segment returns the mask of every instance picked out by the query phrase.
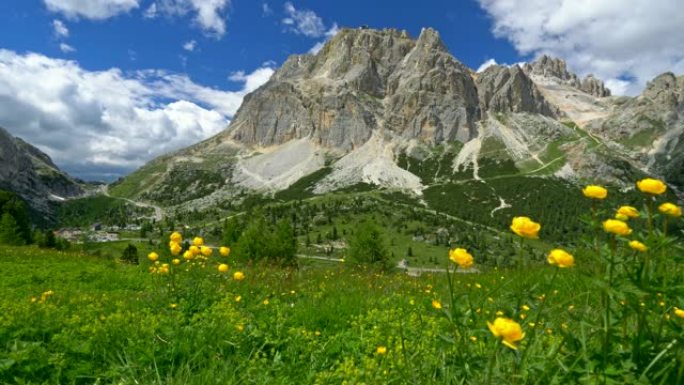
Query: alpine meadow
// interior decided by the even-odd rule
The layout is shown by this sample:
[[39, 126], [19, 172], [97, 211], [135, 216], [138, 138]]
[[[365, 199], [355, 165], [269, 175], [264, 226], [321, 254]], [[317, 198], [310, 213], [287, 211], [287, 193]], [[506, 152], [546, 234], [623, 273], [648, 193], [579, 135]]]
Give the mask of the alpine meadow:
[[0, 293], [0, 384], [189, 384], [357, 384], [583, 384], [684, 384], [684, 87], [682, 13], [676, 1], [656, 0], [646, 9], [639, 0], [594, 2], [470, 0], [453, 4], [443, 1], [346, 2], [210, 0], [45, 0], [31, 4], [12, 0], [0, 7]]

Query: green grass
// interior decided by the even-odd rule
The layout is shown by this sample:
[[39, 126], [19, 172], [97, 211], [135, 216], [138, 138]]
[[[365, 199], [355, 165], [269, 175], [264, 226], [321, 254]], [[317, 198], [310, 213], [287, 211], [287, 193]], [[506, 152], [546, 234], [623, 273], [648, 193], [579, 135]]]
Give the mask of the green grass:
[[[576, 267], [566, 270], [528, 260], [526, 270], [508, 270], [482, 267], [480, 253], [473, 251], [479, 274], [429, 275], [416, 278], [338, 263], [303, 263], [298, 270], [259, 265], [253, 266], [218, 257], [172, 267], [172, 275], [149, 274], [150, 262], [135, 266], [81, 253], [48, 251], [30, 247], [0, 247], [0, 342], [0, 384], [76, 384], [109, 383], [180, 384], [352, 384], [473, 384], [494, 383], [543, 384], [594, 383], [610, 383], [682, 383], [684, 321], [671, 312], [675, 306], [683, 307], [681, 248], [670, 244], [669, 249], [680, 253], [659, 270], [666, 287], [652, 291], [634, 290], [627, 279], [630, 270], [619, 269], [609, 291], [613, 297], [613, 341], [608, 360], [603, 359], [602, 295], [605, 287], [601, 257], [582, 247], [572, 250], [576, 257]], [[518, 321], [526, 334], [516, 351], [503, 346], [486, 326], [501, 315]], [[621, 246], [618, 258], [627, 266], [632, 254]], [[219, 274], [216, 267], [221, 262], [231, 265], [229, 274]], [[230, 272], [244, 271], [246, 280], [234, 281]], [[172, 258], [160, 249], [162, 261], [167, 262]], [[441, 257], [442, 267], [449, 263], [445, 254]], [[377, 353], [377, 347], [386, 347], [386, 354]]]
[[131, 219], [138, 216], [153, 215], [152, 209], [139, 208], [122, 200], [101, 195], [98, 196], [69, 200], [59, 203], [57, 207], [57, 221], [59, 226], [66, 227], [85, 227], [93, 224], [99, 222], [106, 225], [116, 225], [130, 223]]
[[113, 196], [127, 198], [133, 198], [146, 189], [157, 182], [167, 170], [167, 165], [161, 161], [154, 161], [130, 174], [124, 178], [117, 181], [111, 184], [109, 191]]

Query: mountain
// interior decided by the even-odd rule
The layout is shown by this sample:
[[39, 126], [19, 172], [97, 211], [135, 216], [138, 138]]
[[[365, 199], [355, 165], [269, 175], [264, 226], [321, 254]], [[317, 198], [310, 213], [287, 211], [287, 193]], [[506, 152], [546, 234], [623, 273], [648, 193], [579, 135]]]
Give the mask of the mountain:
[[61, 200], [83, 194], [83, 182], [76, 180], [58, 168], [46, 154], [19, 138], [13, 137], [5, 129], [0, 128], [0, 176], [0, 189], [8, 190], [15, 193], [27, 202], [31, 208], [42, 213], [50, 213], [49, 200]]
[[[491, 180], [541, 177], [561, 183], [589, 180], [631, 186], [635, 178], [646, 173], [676, 177], [671, 180], [684, 186], [680, 167], [672, 167], [672, 159], [681, 164], [682, 81], [669, 73], [654, 80], [639, 98], [613, 97], [602, 81], [590, 75], [580, 80], [562, 60], [545, 56], [521, 66], [491, 66], [477, 74], [451, 55], [435, 30], [426, 28], [414, 40], [404, 30], [342, 29], [315, 55], [292, 55], [264, 86], [247, 95], [228, 128], [212, 138], [153, 161], [110, 187], [113, 195], [149, 200], [172, 206], [181, 204], [202, 207], [237, 201], [253, 193], [298, 197], [348, 189], [382, 188], [407, 192], [419, 198], [433, 196], [435, 190], [448, 185], [464, 185], [476, 182], [492, 185]], [[506, 206], [503, 196], [495, 192], [495, 203]]]

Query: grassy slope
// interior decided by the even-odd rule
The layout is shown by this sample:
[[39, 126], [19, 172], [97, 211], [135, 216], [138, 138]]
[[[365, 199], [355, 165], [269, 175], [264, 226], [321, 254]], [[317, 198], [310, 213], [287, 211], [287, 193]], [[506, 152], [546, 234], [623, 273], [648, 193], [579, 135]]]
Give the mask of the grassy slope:
[[[593, 367], [601, 342], [599, 303], [591, 272], [591, 256], [578, 256], [578, 268], [561, 271], [552, 283], [553, 267], [536, 266], [524, 272], [496, 271], [454, 277], [454, 303], [449, 298], [445, 275], [427, 275], [420, 278], [347, 269], [339, 265], [331, 269], [308, 267], [297, 271], [241, 266], [229, 260], [233, 270], [242, 269], [248, 278], [240, 283], [217, 273], [214, 261], [205, 269], [180, 270], [174, 281], [176, 292], [167, 290], [167, 278], [147, 273], [148, 262], [133, 267], [85, 255], [22, 248], [0, 248], [0, 289], [4, 294], [0, 301], [0, 383], [133, 383], [162, 384], [249, 383], [262, 384], [417, 383], [484, 383], [492, 353], [498, 344], [485, 326], [498, 312], [519, 320], [527, 334], [523, 348], [528, 362], [517, 383], [567, 383], [596, 381]], [[684, 299], [671, 290], [666, 295], [642, 297], [646, 319], [656, 325], [659, 317]], [[507, 383], [520, 356], [501, 346], [492, 375], [492, 383]], [[613, 380], [623, 384], [641, 372], [619, 361], [614, 364]], [[676, 376], [671, 354], [655, 368]], [[667, 342], [676, 335], [676, 320], [666, 323]], [[535, 316], [544, 304], [547, 310], [542, 322]], [[40, 295], [49, 290], [55, 292], [41, 304]], [[442, 311], [430, 306], [433, 299], [443, 303]], [[376, 347], [387, 346], [387, 355], [377, 355]]]

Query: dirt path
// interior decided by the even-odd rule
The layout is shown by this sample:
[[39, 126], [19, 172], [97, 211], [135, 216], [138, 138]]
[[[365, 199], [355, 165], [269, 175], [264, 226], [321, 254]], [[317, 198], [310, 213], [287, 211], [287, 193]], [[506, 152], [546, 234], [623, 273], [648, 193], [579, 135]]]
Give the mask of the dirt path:
[[112, 196], [109, 194], [107, 184], [102, 189], [102, 193], [106, 196], [114, 199], [118, 199], [132, 204], [138, 207], [147, 208], [151, 208], [155, 211], [154, 217], [157, 222], [161, 221], [164, 216], [164, 210], [159, 206], [152, 204], [138, 201], [134, 201], [130, 199]]

